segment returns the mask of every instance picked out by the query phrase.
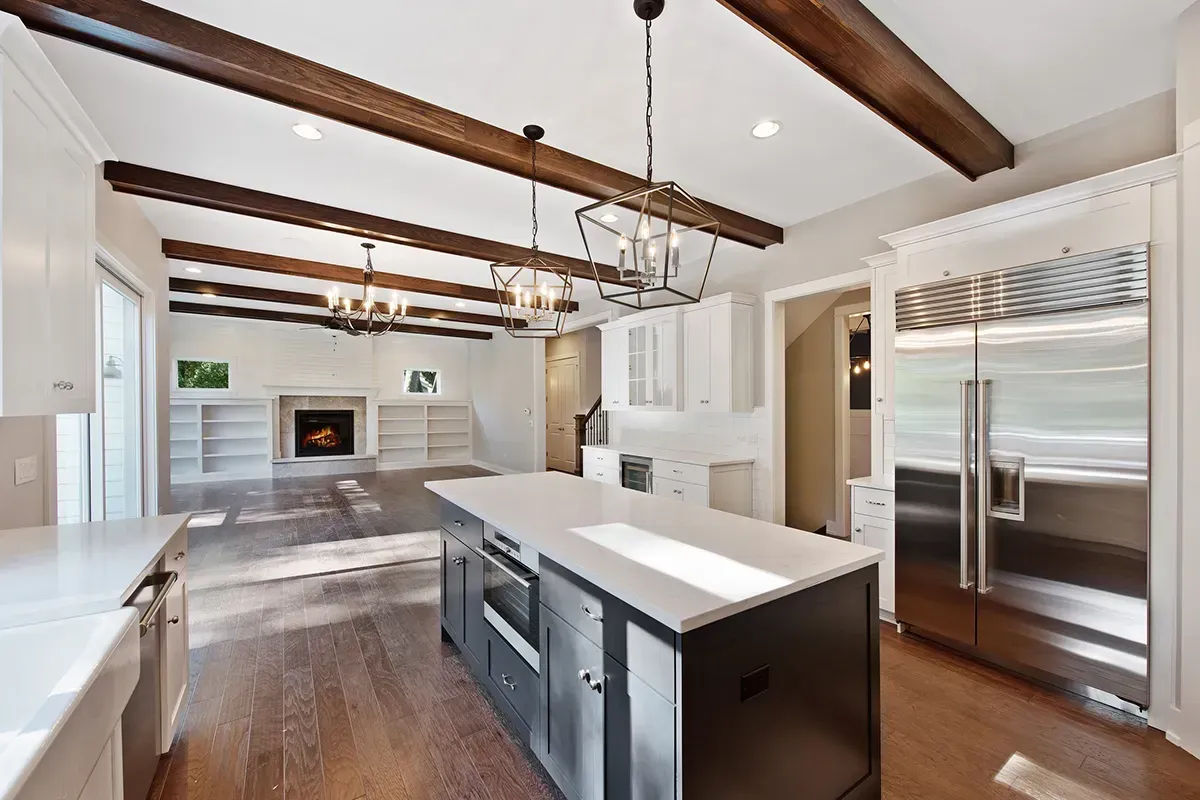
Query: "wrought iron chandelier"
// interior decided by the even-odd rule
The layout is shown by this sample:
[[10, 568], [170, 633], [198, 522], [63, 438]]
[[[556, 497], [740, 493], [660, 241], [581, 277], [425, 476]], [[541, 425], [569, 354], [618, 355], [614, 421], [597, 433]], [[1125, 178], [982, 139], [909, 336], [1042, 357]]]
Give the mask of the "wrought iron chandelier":
[[[697, 303], [702, 297], [721, 225], [705, 206], [673, 181], [653, 181], [653, 125], [652, 22], [662, 13], [666, 0], [634, 0], [635, 14], [646, 22], [646, 129], [647, 161], [645, 185], [580, 209], [575, 213], [601, 297], [634, 310]], [[600, 279], [609, 259], [616, 259], [620, 285], [604, 284]]]
[[325, 327], [354, 336], [373, 337], [393, 332], [406, 316], [408, 299], [398, 297], [396, 290], [392, 290], [387, 306], [387, 314], [380, 309], [382, 304], [377, 298], [374, 283], [374, 269], [370, 252], [377, 246], [365, 241], [362, 246], [366, 252], [366, 264], [364, 268], [362, 299], [355, 308], [349, 297], [341, 297], [337, 285], [333, 286], [326, 295], [331, 316]]
[[573, 283], [568, 269], [561, 265], [540, 255], [537, 241], [538, 229], [537, 206], [537, 143], [544, 135], [544, 130], [538, 125], [526, 125], [522, 132], [531, 143], [532, 225], [531, 255], [519, 259], [491, 264], [491, 270], [501, 312], [507, 332], [514, 338], [555, 338], [562, 335], [568, 308], [573, 294]]

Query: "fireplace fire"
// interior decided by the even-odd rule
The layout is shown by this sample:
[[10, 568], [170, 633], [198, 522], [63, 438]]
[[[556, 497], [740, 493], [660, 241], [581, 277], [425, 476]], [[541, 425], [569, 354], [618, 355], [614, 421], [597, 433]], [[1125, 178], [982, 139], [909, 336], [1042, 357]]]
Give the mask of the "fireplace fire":
[[354, 414], [353, 410], [337, 411], [295, 410], [295, 440], [297, 457], [306, 457], [340, 455], [350, 455], [354, 453]]

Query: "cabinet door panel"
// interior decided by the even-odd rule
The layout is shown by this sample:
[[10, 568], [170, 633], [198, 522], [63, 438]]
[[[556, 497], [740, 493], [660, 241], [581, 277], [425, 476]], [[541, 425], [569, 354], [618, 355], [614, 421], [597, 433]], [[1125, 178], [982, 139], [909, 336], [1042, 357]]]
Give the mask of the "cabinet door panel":
[[[539, 721], [538, 755], [568, 796], [580, 800], [601, 800], [605, 799], [604, 778], [605, 723], [604, 714], [604, 655], [598, 647], [543, 605], [541, 611], [540, 656], [540, 681], [541, 717]], [[589, 682], [599, 682], [599, 692]]]
[[666, 800], [675, 796], [676, 751], [675, 743], [676, 727], [675, 707], [607, 654], [605, 660], [605, 800]]
[[483, 583], [484, 585], [483, 559], [471, 549], [464, 546], [461, 552], [466, 561], [463, 567], [463, 629], [464, 643], [479, 663], [486, 662], [488, 636], [484, 616]]
[[464, 586], [465, 582], [465, 547], [453, 536], [442, 530], [441, 535], [442, 550], [441, 559], [441, 586], [442, 620], [458, 643], [463, 641], [465, 610]]
[[708, 401], [704, 410], [722, 412], [729, 412], [734, 410], [732, 406], [732, 381], [735, 370], [732, 359], [732, 305], [722, 305], [708, 310], [710, 332], [709, 337], [709, 382]]
[[162, 753], [169, 750], [178, 727], [186, 696], [189, 673], [189, 659], [187, 593], [186, 584], [181, 578], [172, 588], [164, 603], [164, 623], [160, 659], [162, 699], [161, 710]]
[[708, 410], [710, 395], [711, 368], [709, 359], [711, 318], [710, 309], [701, 309], [683, 313], [684, 337], [685, 381], [685, 408], [690, 411]]
[[854, 528], [862, 530], [862, 544], [882, 550], [887, 554], [885, 560], [879, 564], [879, 591], [880, 609], [894, 614], [895, 551], [894, 540], [894, 523], [886, 520], [856, 515]]
[[91, 210], [91, 169], [81, 153], [74, 153], [60, 142], [56, 142], [49, 148], [47, 169], [47, 206], [49, 211], [46, 250], [47, 288], [55, 311], [53, 324], [49, 326], [49, 361], [52, 371], [47, 377], [55, 387], [50, 393], [49, 413], [87, 413], [97, 410], [93, 387], [95, 368], [95, 298]]

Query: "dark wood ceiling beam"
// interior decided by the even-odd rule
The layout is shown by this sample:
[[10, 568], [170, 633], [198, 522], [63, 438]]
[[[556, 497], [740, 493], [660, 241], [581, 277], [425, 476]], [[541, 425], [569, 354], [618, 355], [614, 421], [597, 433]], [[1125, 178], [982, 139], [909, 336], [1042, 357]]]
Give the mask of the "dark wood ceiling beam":
[[[322, 308], [328, 309], [327, 295], [281, 290], [264, 287], [219, 283], [193, 279], [169, 278], [169, 291], [252, 301]], [[505, 327], [503, 317], [416, 306], [409, 304], [406, 311], [406, 318], [431, 319], [447, 322], [499, 327]], [[384, 309], [389, 299], [385, 294], [380, 301]], [[522, 327], [526, 324], [522, 321], [517, 320]]]
[[[525, 258], [531, 253], [528, 247], [517, 246], [269, 193], [124, 162], [109, 161], [104, 164], [104, 178], [119, 192], [355, 236], [495, 263]], [[543, 256], [566, 267], [577, 281], [593, 279], [592, 267], [586, 260], [544, 252]], [[615, 267], [604, 266], [597, 269], [601, 280], [622, 285]]]
[[[328, 281], [335, 284], [351, 286], [362, 284], [362, 268], [286, 257], [184, 241], [163, 239], [162, 252], [167, 258], [196, 263]], [[498, 295], [494, 288], [461, 284], [396, 274], [377, 270], [375, 274], [375, 285], [381, 288], [481, 302], [498, 304]], [[572, 301], [566, 310], [578, 311], [578, 302]]]
[[[327, 327], [330, 318], [326, 315], [314, 315], [292, 312], [245, 308], [172, 301], [169, 305], [169, 310], [174, 313], [281, 322], [309, 325], [316, 327]], [[393, 327], [394, 332], [445, 337], [484, 340], [489, 340], [493, 337], [490, 332], [416, 325], [402, 323]]]
[[1001, 168], [1014, 166], [1014, 146], [990, 123], [858, 0], [717, 0], [719, 2], [940, 159], [971, 180]]
[[[465, 116], [140, 0], [0, 0], [0, 9], [19, 16], [28, 27], [273, 102], [295, 108], [514, 175], [530, 177], [529, 144], [523, 136]], [[594, 199], [603, 199], [643, 186], [644, 179], [543, 144], [538, 150], [539, 182]], [[784, 241], [781, 227], [710, 203], [704, 203], [721, 222], [721, 236], [760, 248]]]

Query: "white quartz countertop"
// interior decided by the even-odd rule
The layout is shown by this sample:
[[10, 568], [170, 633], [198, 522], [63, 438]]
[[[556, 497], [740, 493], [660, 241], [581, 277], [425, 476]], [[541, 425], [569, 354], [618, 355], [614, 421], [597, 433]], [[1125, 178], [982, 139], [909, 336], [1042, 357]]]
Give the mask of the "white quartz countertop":
[[872, 548], [719, 511], [689, 505], [561, 473], [524, 474], [427, 482], [428, 489], [516, 538], [675, 631], [683, 633], [881, 561], [885, 554]]
[[894, 491], [894, 477], [889, 475], [882, 476], [867, 476], [856, 478], [847, 479], [848, 486], [856, 486], [877, 489], [887, 491]]
[[583, 446], [584, 450], [592, 450], [603, 451], [645, 458], [658, 459], [705, 466], [717, 466], [753, 463], [755, 459], [751, 457], [745, 457], [711, 454], [689, 451], [681, 451], [659, 448], [620, 444], [622, 445]]
[[160, 557], [172, 537], [187, 525], [190, 514], [172, 515], [0, 531], [0, 629], [120, 608], [148, 567]]

